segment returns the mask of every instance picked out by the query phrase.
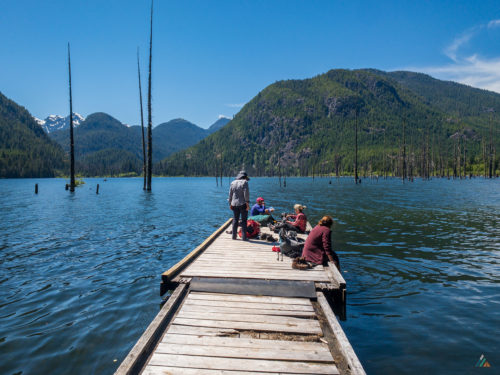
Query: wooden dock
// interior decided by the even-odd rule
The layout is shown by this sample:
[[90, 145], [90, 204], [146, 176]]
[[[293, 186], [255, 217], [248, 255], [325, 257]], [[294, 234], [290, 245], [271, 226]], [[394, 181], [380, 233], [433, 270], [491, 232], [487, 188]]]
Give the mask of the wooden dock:
[[[296, 270], [291, 267], [292, 259], [280, 256], [270, 250], [275, 243], [258, 240], [232, 240], [230, 234], [224, 233], [232, 221], [229, 220], [181, 261], [162, 275], [161, 294], [171, 289], [171, 296], [117, 370], [116, 374], [263, 374], [366, 374], [332, 310], [332, 305], [345, 305], [345, 282], [335, 266], [319, 266], [307, 271]], [[261, 232], [270, 233], [266, 227]]]

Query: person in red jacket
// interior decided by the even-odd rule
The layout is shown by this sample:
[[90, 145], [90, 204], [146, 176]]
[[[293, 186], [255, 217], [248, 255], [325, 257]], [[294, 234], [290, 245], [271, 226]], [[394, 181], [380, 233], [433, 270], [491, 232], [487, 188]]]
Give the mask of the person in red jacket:
[[293, 230], [299, 233], [305, 233], [306, 229], [307, 221], [306, 215], [302, 211], [307, 207], [299, 204], [294, 204], [295, 215], [287, 214], [284, 221], [275, 225], [270, 227], [271, 230], [275, 231], [279, 229], [284, 228], [287, 230]]
[[324, 216], [312, 230], [307, 238], [303, 249], [302, 256], [307, 261], [317, 265], [327, 265], [329, 261], [333, 262], [340, 271], [339, 259], [336, 253], [332, 250], [331, 233], [331, 228], [333, 224], [333, 219], [329, 216]]

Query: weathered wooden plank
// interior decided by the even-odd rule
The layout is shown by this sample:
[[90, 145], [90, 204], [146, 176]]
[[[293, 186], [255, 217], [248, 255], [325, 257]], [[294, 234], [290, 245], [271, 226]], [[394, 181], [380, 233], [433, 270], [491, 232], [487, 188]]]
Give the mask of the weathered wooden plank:
[[254, 375], [258, 374], [257, 372], [241, 371], [215, 370], [192, 368], [175, 367], [167, 366], [151, 366], [149, 365], [145, 367], [145, 370], [140, 375]]
[[347, 363], [352, 375], [367, 375], [346, 336], [340, 325], [337, 320], [327, 300], [322, 292], [317, 293], [319, 303], [324, 314], [336, 338], [339, 343], [339, 348], [343, 357], [346, 359]]
[[168, 328], [167, 334], [180, 334], [184, 335], [205, 336], [210, 336], [225, 337], [239, 334], [239, 330], [232, 329], [212, 327], [198, 327], [181, 325], [177, 325], [174, 323]]
[[221, 328], [243, 330], [250, 330], [272, 332], [282, 332], [306, 334], [322, 334], [322, 332], [318, 322], [313, 320], [299, 324], [280, 324], [260, 323], [233, 321], [222, 321], [206, 319], [198, 319], [176, 318], [174, 323], [178, 325], [185, 325], [201, 327]]
[[302, 273], [298, 274], [293, 272], [277, 274], [271, 273], [267, 273], [237, 272], [232, 270], [224, 271], [219, 271], [192, 269], [193, 270], [188, 269], [182, 273], [183, 277], [193, 277], [197, 276], [204, 277], [227, 277], [242, 278], [279, 280], [316, 281], [329, 281], [328, 275], [318, 274], [312, 274]]
[[182, 309], [185, 312], [202, 312], [207, 314], [216, 313], [225, 313], [248, 314], [272, 315], [287, 316], [314, 317], [315, 315], [314, 311], [281, 310], [257, 309], [248, 309], [229, 307], [204, 306], [190, 305], [184, 305]]
[[196, 299], [198, 300], [225, 301], [245, 302], [268, 303], [272, 303], [292, 305], [301, 305], [312, 306], [310, 300], [306, 298], [292, 298], [288, 297], [268, 296], [249, 295], [231, 294], [208, 293], [204, 292], [191, 292], [188, 296], [187, 300], [192, 300]]
[[304, 342], [298, 341], [276, 340], [246, 338], [201, 336], [197, 336], [177, 334], [173, 334], [167, 333], [162, 340], [163, 343], [172, 344], [197, 345], [242, 348], [276, 348], [285, 349], [291, 351], [302, 351], [329, 352], [328, 346], [326, 344], [319, 342]]
[[313, 282], [309, 282], [290, 280], [241, 279], [227, 278], [209, 278], [193, 277], [190, 286], [191, 292], [220, 293], [226, 294], [241, 295], [272, 296], [285, 297], [299, 299], [316, 299], [315, 286]]
[[143, 366], [147, 358], [154, 347], [161, 337], [161, 335], [173, 316], [178, 306], [184, 297], [188, 287], [184, 284], [180, 284], [175, 290], [167, 302], [153, 320], [123, 361], [115, 373], [115, 375], [125, 375], [138, 373]]
[[272, 303], [243, 302], [229, 301], [194, 300], [192, 299], [185, 302], [183, 306], [201, 306], [212, 307], [210, 306], [219, 307], [230, 307], [248, 309], [282, 310], [286, 311], [292, 309], [298, 311], [305, 311], [309, 312], [314, 311], [313, 306], [301, 305], [292, 305]]
[[296, 272], [305, 272], [310, 273], [319, 272], [323, 273], [326, 271], [321, 267], [316, 267], [303, 271], [299, 271], [292, 268], [292, 260], [286, 262], [284, 261], [276, 261], [276, 255], [274, 255], [272, 260], [265, 262], [258, 262], [237, 260], [215, 259], [208, 261], [201, 260], [200, 263], [195, 262], [192, 266], [198, 268], [205, 268], [227, 270], [228, 268], [233, 269], [257, 270], [268, 269], [289, 271]]
[[224, 321], [247, 322], [278, 324], [284, 324], [291, 325], [295, 324], [299, 325], [313, 321], [314, 319], [284, 316], [249, 314], [221, 313], [213, 312], [209, 314], [202, 312], [195, 312], [185, 311], [183, 309], [177, 314], [177, 318], [198, 319], [202, 320], [205, 319]]
[[163, 354], [155, 353], [152, 357], [149, 364], [153, 366], [171, 366], [186, 367], [204, 369], [211, 369], [244, 371], [251, 369], [256, 372], [278, 372], [302, 374], [340, 374], [334, 364], [326, 364], [301, 362], [265, 360], [231, 358], [209, 357], [182, 355]]
[[181, 343], [171, 344], [162, 342], [156, 348], [155, 353], [174, 354], [211, 357], [236, 358], [260, 359], [294, 361], [334, 363], [331, 353], [323, 350], [319, 351], [302, 351], [298, 350], [294, 351], [290, 350], [285, 347], [283, 349], [266, 347], [268, 348], [248, 347], [243, 348], [211, 345], [211, 346], [191, 344], [179, 344]]

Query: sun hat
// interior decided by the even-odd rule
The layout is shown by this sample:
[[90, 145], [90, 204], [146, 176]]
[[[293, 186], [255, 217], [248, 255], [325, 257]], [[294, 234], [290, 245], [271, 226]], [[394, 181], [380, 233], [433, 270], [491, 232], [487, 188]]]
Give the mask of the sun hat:
[[264, 199], [262, 197], [258, 197], [256, 200], [257, 203], [262, 202], [264, 202]]
[[236, 179], [242, 179], [244, 178], [248, 180], [251, 179], [248, 176], [246, 171], [242, 170], [241, 170], [236, 177]]

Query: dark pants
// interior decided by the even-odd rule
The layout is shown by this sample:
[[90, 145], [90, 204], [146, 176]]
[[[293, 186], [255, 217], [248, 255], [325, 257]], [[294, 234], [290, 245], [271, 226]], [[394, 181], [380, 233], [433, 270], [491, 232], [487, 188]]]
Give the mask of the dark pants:
[[242, 239], [246, 241], [247, 227], [247, 222], [248, 212], [246, 209], [246, 205], [241, 205], [243, 206], [232, 207], [234, 218], [233, 217], [232, 235], [232, 239], [236, 239], [237, 235], [238, 225], [240, 215], [241, 215], [242, 225], [241, 223], [242, 229]]

